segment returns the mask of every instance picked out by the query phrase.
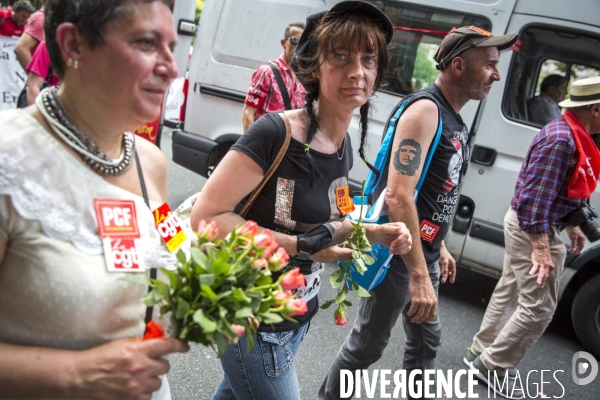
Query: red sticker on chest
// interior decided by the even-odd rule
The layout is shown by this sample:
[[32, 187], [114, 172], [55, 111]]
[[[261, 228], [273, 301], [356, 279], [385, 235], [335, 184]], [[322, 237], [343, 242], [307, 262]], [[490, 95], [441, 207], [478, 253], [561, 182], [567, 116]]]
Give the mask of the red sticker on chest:
[[423, 220], [420, 226], [420, 235], [423, 240], [430, 242], [432, 242], [440, 229], [440, 227], [426, 220]]
[[125, 238], [118, 239], [106, 238], [103, 241], [107, 270], [113, 272], [141, 272], [145, 271], [145, 267], [138, 253], [139, 244], [137, 239]]
[[168, 204], [165, 203], [153, 211], [155, 221], [155, 225], [160, 235], [171, 253], [178, 249], [181, 244], [185, 241], [186, 237], [181, 227], [182, 223], [180, 219], [174, 214], [172, 212]]
[[135, 203], [133, 200], [95, 199], [94, 199], [94, 205], [100, 236], [103, 238], [111, 237], [112, 238], [139, 238], [140, 234], [137, 222]]

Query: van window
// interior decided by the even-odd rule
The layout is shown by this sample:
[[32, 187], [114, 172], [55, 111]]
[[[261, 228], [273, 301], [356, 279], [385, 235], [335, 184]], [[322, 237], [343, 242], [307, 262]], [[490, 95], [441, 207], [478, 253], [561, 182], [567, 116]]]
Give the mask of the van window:
[[[556, 117], [556, 112], [563, 112], [556, 104], [568, 96], [570, 83], [577, 80], [600, 75], [600, 61], [597, 56], [600, 50], [599, 37], [588, 32], [584, 32], [552, 26], [543, 25], [533, 26], [529, 25], [519, 35], [521, 42], [519, 51], [513, 56], [503, 102], [503, 113], [507, 118], [532, 126], [541, 127]], [[546, 90], [542, 93], [543, 82]]]
[[433, 57], [444, 36], [454, 27], [475, 25], [491, 32], [491, 23], [486, 17], [453, 12], [446, 10], [409, 4], [392, 0], [372, 0], [371, 2], [385, 12], [392, 22], [394, 29], [394, 35], [389, 48], [390, 61], [387, 69], [389, 85], [381, 90], [395, 94], [404, 95], [428, 86], [433, 83], [438, 74]]

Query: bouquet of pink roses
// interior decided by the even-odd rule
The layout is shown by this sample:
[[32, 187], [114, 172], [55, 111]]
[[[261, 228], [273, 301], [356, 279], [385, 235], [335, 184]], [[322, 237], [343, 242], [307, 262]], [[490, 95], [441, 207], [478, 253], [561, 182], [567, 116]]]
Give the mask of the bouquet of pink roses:
[[289, 257], [285, 250], [279, 246], [269, 230], [258, 232], [259, 228], [255, 222], [249, 220], [242, 226], [235, 229], [222, 240], [216, 240], [217, 229], [214, 221], [209, 224], [201, 220], [198, 229], [198, 245], [190, 249], [189, 259], [180, 249], [177, 256], [179, 262], [176, 271], [162, 270], [169, 280], [169, 284], [151, 278], [150, 283], [152, 290], [142, 299], [147, 306], [159, 305], [161, 316], [170, 312], [172, 336], [182, 340], [195, 342], [214, 347], [216, 342], [218, 357], [223, 355], [229, 343], [237, 341], [237, 337], [243, 335], [247, 338], [249, 351], [254, 347], [254, 340], [252, 334], [256, 332], [259, 324], [274, 324], [287, 320], [294, 321], [291, 317], [304, 314], [307, 310], [306, 302], [301, 299], [295, 299], [292, 291], [304, 283], [304, 278], [297, 268], [273, 281], [271, 273], [280, 270], [285, 266]]

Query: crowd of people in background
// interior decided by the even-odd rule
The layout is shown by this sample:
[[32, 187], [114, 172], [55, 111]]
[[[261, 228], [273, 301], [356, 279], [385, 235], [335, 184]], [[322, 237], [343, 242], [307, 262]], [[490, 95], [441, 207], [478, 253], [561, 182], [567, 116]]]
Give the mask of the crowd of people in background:
[[32, 104], [42, 88], [52, 86], [59, 86], [60, 78], [52, 69], [50, 59], [44, 38], [43, 32], [45, 16], [45, 6], [46, 0], [42, 1], [41, 7], [37, 12], [27, 0], [12, 2], [10, 8], [0, 11], [0, 35], [11, 37], [20, 37], [14, 48], [14, 52], [19, 63], [26, 73], [26, 80], [25, 85], [17, 101], [17, 107], [22, 108]]

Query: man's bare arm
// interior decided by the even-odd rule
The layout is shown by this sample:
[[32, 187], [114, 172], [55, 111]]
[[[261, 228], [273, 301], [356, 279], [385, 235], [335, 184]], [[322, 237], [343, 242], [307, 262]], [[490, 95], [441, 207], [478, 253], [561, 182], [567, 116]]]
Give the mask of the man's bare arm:
[[249, 128], [255, 121], [255, 114], [257, 113], [257, 109], [251, 107], [244, 103], [242, 120], [243, 126], [243, 131], [246, 132]]
[[412, 316], [411, 321], [417, 323], [428, 321], [437, 314], [437, 300], [429, 274], [420, 241], [419, 219], [416, 206], [414, 202], [414, 192], [421, 175], [427, 152], [437, 129], [438, 121], [438, 108], [431, 100], [419, 100], [410, 106], [404, 113], [398, 122], [393, 144], [387, 184], [386, 201], [389, 211], [390, 220], [396, 222], [404, 222], [409, 230], [413, 239], [411, 251], [402, 256], [410, 274], [409, 289], [411, 300], [411, 307], [407, 315]]
[[32, 57], [31, 50], [40, 42], [29, 34], [25, 33], [20, 38], [15, 46], [14, 51], [18, 61], [22, 68], [25, 71]]

